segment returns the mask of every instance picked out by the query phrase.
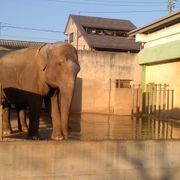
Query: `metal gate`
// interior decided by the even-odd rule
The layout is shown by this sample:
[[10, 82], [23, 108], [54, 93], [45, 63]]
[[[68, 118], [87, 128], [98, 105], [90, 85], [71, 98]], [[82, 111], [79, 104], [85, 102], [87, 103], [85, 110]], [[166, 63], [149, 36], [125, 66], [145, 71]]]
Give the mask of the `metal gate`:
[[174, 90], [170, 89], [168, 84], [160, 84], [150, 83], [143, 87], [140, 85], [133, 85], [133, 90], [132, 88], [133, 94], [133, 100], [132, 115], [145, 116], [150, 116], [159, 117], [165, 114], [165, 112], [173, 109], [174, 99]]

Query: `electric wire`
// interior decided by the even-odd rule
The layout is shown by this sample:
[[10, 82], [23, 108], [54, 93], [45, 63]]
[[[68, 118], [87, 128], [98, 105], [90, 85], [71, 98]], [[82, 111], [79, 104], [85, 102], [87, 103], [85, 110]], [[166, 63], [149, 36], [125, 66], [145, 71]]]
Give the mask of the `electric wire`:
[[[47, 1], [60, 3], [73, 4], [89, 5], [93, 5], [108, 6], [117, 6], [121, 7], [119, 6], [126, 7], [147, 7], [147, 3], [142, 4], [144, 3], [143, 2], [139, 3], [133, 2], [131, 2], [132, 4], [126, 2], [126, 4], [120, 3], [122, 2], [117, 3], [107, 2], [102, 2], [92, 1], [94, 2], [88, 1], [89, 2], [85, 1], [86, 2], [82, 1], [73, 1], [57, 0], [49, 0]], [[148, 4], [148, 8], [150, 5], [151, 7], [156, 6], [157, 8], [157, 6], [156, 2], [155, 4], [150, 4], [152, 3]], [[161, 5], [168, 5], [164, 3], [164, 4]]]

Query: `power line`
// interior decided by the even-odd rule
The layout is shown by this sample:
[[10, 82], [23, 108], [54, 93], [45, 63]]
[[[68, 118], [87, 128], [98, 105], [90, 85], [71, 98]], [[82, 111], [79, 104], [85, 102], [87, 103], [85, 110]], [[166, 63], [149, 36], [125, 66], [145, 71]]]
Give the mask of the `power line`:
[[[99, 2], [95, 1], [93, 2], [87, 1], [89, 2], [85, 1], [85, 2], [80, 1], [80, 2], [60, 0], [49, 0], [47, 1], [60, 3], [75, 4], [89, 5], [93, 5], [108, 6], [116, 6], [129, 7], [133, 7], [131, 6], [136, 7], [147, 7], [147, 3], [143, 4], [136, 4], [136, 2], [130, 2], [134, 4], [123, 4], [119, 2], [120, 3], [105, 2]], [[152, 6], [157, 6], [157, 4], [148, 4], [148, 8], [149, 6], [154, 7]], [[143, 3], [142, 1], [141, 3]], [[165, 3], [164, 5], [166, 5]]]
[[[165, 2], [159, 1], [161, 2], [153, 1], [155, 2], [151, 1], [147, 2], [149, 1], [135, 1], [137, 2], [129, 1], [119, 1], [115, 0], [111, 1], [97, 0], [91, 0], [91, 2], [106, 3], [119, 3], [117, 4], [121, 3], [119, 4], [124, 3], [132, 4], [130, 3], [135, 4], [157, 4], [155, 5], [160, 4], [167, 4], [166, 0]], [[89, 2], [89, 0], [82, 0], [85, 1]], [[60, 1], [62, 0], [58, 0]]]
[[34, 28], [24, 27], [9, 25], [2, 25], [2, 22], [0, 22], [1, 24], [1, 28], [6, 28], [4, 27], [9, 28], [18, 29], [25, 30], [38, 31], [52, 33], [63, 33], [64, 35], [64, 32], [62, 31], [53, 30], [45, 29], [40, 29]]
[[6, 37], [10, 38], [19, 39], [23, 39], [21, 38], [25, 39], [23, 38], [28, 39], [37, 39], [51, 41], [61, 41], [61, 40], [57, 38], [58, 39], [54, 38], [49, 38], [37, 37], [29, 36], [25, 36], [19, 35], [21, 36], [18, 35], [14, 36], [7, 34], [6, 35], [2, 35], [4, 36], [0, 38], [3, 39], [7, 38]]
[[139, 10], [135, 11], [137, 10], [133, 11], [117, 11], [119, 12], [115, 11], [114, 12], [112, 11], [79, 11], [79, 14], [85, 13], [86, 14], [87, 13], [92, 14], [90, 13], [101, 14], [112, 14], [127, 13], [145, 13], [160, 12], [165, 12], [168, 10], [143, 10], [145, 11], [141, 10], [143, 11], [137, 11]]

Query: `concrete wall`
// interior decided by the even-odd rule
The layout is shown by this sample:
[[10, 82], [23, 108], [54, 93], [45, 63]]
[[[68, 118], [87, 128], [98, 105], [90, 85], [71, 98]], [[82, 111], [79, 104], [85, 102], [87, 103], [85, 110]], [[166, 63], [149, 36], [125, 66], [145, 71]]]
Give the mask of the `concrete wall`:
[[132, 179], [145, 180], [166, 179], [179, 180], [180, 174], [180, 151], [179, 153], [180, 145], [180, 141], [95, 141], [64, 141], [60, 142], [48, 141], [39, 141], [33, 142], [31, 141], [27, 142], [0, 142], [0, 179], [17, 180], [25, 179], [28, 180], [55, 180], [53, 179], [62, 180], [112, 180], [121, 180], [119, 179], [128, 180]]
[[[125, 89], [116, 89], [116, 79], [127, 79], [132, 80], [132, 85], [133, 83], [137, 84], [141, 82], [141, 68], [138, 64], [137, 59], [137, 55], [133, 53], [121, 53], [89, 51], [79, 51], [79, 59], [81, 70], [78, 76], [77, 85], [75, 91], [75, 95], [73, 100], [72, 111], [90, 112], [105, 113], [114, 113], [124, 115], [130, 114], [129, 112], [130, 106], [125, 106], [129, 109], [123, 109], [124, 104], [130, 105], [132, 100], [131, 97], [128, 97], [129, 91], [125, 96]], [[127, 99], [124, 98], [126, 95]]]

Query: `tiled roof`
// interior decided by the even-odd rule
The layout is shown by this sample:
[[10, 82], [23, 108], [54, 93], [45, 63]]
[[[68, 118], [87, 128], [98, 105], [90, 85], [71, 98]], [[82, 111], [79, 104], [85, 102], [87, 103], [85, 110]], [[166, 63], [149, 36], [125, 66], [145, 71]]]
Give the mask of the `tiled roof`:
[[131, 21], [127, 20], [112, 19], [106, 18], [95, 17], [85, 16], [71, 15], [71, 16], [74, 20], [77, 24], [78, 23], [83, 26], [93, 27], [105, 29], [122, 30], [126, 30], [130, 31], [136, 28], [136, 27]]
[[27, 41], [22, 41], [12, 40], [8, 40], [0, 39], [0, 46], [7, 47], [18, 48], [22, 48], [33, 47], [38, 46], [44, 44], [43, 42], [39, 42]]
[[88, 33], [87, 37], [89, 44], [92, 48], [99, 49], [114, 49], [124, 51], [129, 51], [138, 52], [140, 47], [140, 44], [135, 42], [133, 39], [128, 39], [125, 37], [106, 36], [102, 35], [89, 35]]
[[[115, 36], [95, 34], [89, 34], [85, 31], [84, 27], [102, 29], [107, 30], [124, 31], [128, 32], [136, 28], [136, 27], [131, 21], [127, 20], [112, 19], [95, 17], [84, 16], [70, 15], [69, 20], [71, 17], [74, 21], [78, 29], [81, 33], [87, 43], [91, 48], [104, 50], [109, 49], [116, 51], [129, 51], [138, 52], [140, 49], [140, 44], [135, 42], [135, 40], [131, 40], [126, 37]], [[67, 25], [66, 28], [67, 30]]]

